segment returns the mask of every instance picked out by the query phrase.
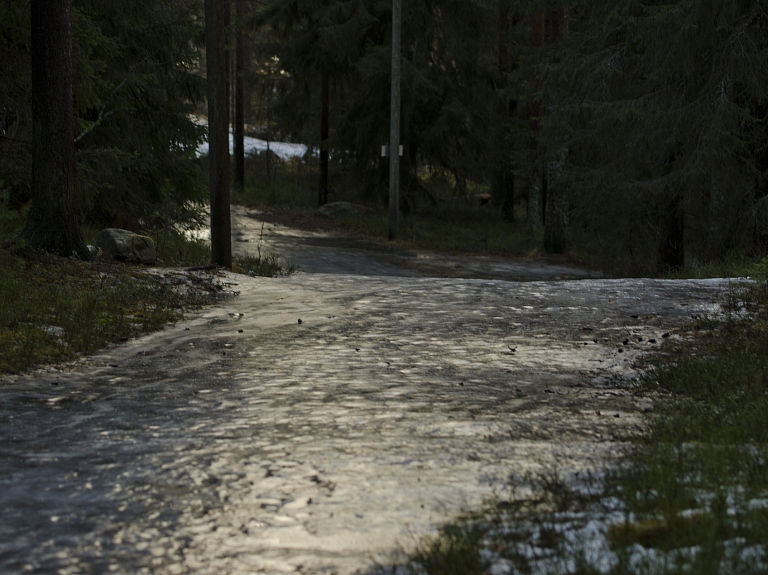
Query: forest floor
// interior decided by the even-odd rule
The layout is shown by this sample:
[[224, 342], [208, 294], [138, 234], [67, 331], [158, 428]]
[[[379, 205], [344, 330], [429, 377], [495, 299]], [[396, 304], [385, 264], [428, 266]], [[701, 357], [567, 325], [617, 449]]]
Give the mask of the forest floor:
[[0, 571], [53, 573], [366, 573], [397, 548], [411, 549], [418, 539], [532, 472], [554, 466], [569, 474], [594, 472], [620, 453], [628, 437], [642, 431], [642, 412], [654, 409], [651, 400], [635, 396], [626, 382], [635, 376], [638, 362], [694, 317], [717, 316], [729, 286], [728, 280], [589, 279], [583, 270], [535, 260], [461, 257], [396, 249], [367, 240], [270, 223], [240, 207], [233, 212], [233, 247], [240, 253], [274, 252], [289, 258], [298, 271], [289, 277], [265, 278], [224, 273], [219, 279], [234, 295], [167, 328], [63, 367], [5, 377], [0, 388]]

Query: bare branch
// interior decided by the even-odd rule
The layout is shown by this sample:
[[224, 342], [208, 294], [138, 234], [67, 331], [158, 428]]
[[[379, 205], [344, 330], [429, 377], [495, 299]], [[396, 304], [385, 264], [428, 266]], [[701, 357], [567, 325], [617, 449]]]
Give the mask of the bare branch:
[[[106, 103], [99, 111], [97, 120], [80, 134], [75, 138], [74, 142], [77, 143], [90, 132], [100, 125], [103, 121], [114, 113], [114, 111], [106, 112], [107, 105]], [[119, 85], [114, 88], [106, 99], [107, 103], [111, 100], [114, 95], [124, 87], [128, 80], [132, 78], [137, 68], [141, 66], [149, 60], [149, 57], [146, 57], [131, 67], [129, 72]]]
[[23, 140], [7, 136], [0, 134], [0, 138], [1, 138], [12, 142], [30, 145], [33, 143], [31, 141]]

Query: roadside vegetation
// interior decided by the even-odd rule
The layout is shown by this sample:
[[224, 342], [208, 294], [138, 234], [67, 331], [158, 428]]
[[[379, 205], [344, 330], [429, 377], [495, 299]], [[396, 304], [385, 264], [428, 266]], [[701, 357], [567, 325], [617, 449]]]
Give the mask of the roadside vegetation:
[[[154, 231], [160, 266], [180, 268], [174, 273], [161, 275], [148, 272], [143, 266], [100, 258], [87, 262], [24, 249], [0, 249], [0, 374], [22, 372], [38, 365], [70, 361], [82, 354], [92, 353], [102, 347], [160, 329], [181, 319], [185, 312], [210, 304], [227, 295], [215, 269], [194, 273], [184, 272], [184, 266], [203, 267], [210, 261], [210, 248], [207, 242], [189, 239], [181, 234], [167, 231]], [[234, 271], [251, 275], [274, 276], [284, 272], [276, 256], [235, 258]], [[0, 208], [0, 244], [4, 243], [23, 227], [24, 214]]]
[[[565, 255], [547, 254], [541, 247], [543, 231], [533, 232], [527, 222], [525, 197], [520, 197], [514, 206], [514, 220], [509, 219], [492, 200], [482, 204], [491, 188], [474, 183], [461, 195], [456, 195], [455, 182], [448, 176], [425, 173], [419, 183], [420, 191], [413, 200], [409, 211], [400, 216], [398, 245], [408, 248], [443, 251], [460, 254], [544, 258], [601, 272], [607, 277], [663, 277], [671, 279], [697, 279], [717, 277], [745, 277], [754, 271], [760, 260], [760, 255], [734, 252], [713, 260], [688, 259], [682, 267], [659, 273], [654, 264], [630, 260], [598, 245], [574, 245]], [[386, 189], [381, 189], [378, 197], [368, 197], [357, 188], [342, 168], [336, 166], [330, 175], [341, 183], [330, 195], [329, 201], [345, 201], [368, 206], [372, 212], [334, 218], [314, 217], [318, 202], [316, 158], [304, 159], [295, 158], [285, 163], [273, 156], [268, 163], [265, 153], [246, 156], [246, 179], [243, 191], [233, 190], [232, 202], [268, 212], [267, 219], [271, 215], [286, 216], [297, 223], [327, 229], [333, 229], [383, 241], [387, 240], [388, 222]]]
[[629, 440], [624, 456], [613, 466], [591, 476], [566, 476], [554, 467], [527, 478], [512, 478], [510, 492], [497, 498], [484, 509], [444, 527], [437, 536], [421, 541], [415, 552], [399, 561], [399, 572], [435, 575], [509, 574], [712, 575], [755, 574], [768, 572], [768, 321], [768, 283], [763, 265], [758, 282], [736, 286], [725, 306], [723, 318], [702, 318], [681, 332], [682, 338], [668, 340], [661, 354], [645, 366], [643, 376], [630, 384], [636, 393], [654, 399], [654, 410], [646, 415], [646, 432]]
[[[537, 235], [529, 232], [525, 223], [525, 205], [516, 204], [517, 222], [506, 220], [498, 207], [489, 202], [483, 205], [478, 197], [489, 192], [488, 186], [473, 185], [470, 191], [460, 196], [455, 195], [453, 185], [445, 178], [424, 176], [422, 192], [407, 211], [400, 216], [398, 245], [411, 248], [480, 255], [521, 256], [544, 256], [538, 248]], [[317, 168], [308, 162], [300, 159], [283, 162], [273, 158], [268, 171], [264, 153], [246, 158], [246, 181], [244, 191], [233, 193], [233, 202], [250, 207], [307, 220], [313, 217], [317, 208]], [[368, 198], [355, 187], [354, 182], [348, 181], [348, 185], [339, 185], [339, 191], [331, 194], [328, 201], [346, 201], [372, 207], [372, 212], [357, 215], [316, 219], [309, 224], [386, 241], [388, 225], [385, 189], [379, 198]], [[340, 169], [331, 173], [342, 181], [348, 176]], [[574, 256], [569, 256], [572, 262], [585, 264]]]

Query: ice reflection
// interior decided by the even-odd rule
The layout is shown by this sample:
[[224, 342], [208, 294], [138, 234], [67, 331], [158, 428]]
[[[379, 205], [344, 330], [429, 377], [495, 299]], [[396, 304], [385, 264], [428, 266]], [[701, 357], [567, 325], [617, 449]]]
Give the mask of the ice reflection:
[[[559, 284], [309, 275], [282, 279], [237, 278], [241, 296], [186, 323], [113, 350], [70, 372], [52, 371], [3, 383], [0, 393], [0, 572], [79, 573], [279, 573], [291, 571], [351, 573], [369, 568], [372, 558], [435, 528], [437, 524], [478, 503], [513, 475], [554, 460], [571, 470], [594, 466], [616, 451], [619, 441], [639, 422], [633, 397], [602, 383], [625, 372], [649, 340], [692, 313], [705, 313], [728, 285], [724, 282], [585, 281]], [[619, 355], [614, 344], [631, 332], [645, 339]]]

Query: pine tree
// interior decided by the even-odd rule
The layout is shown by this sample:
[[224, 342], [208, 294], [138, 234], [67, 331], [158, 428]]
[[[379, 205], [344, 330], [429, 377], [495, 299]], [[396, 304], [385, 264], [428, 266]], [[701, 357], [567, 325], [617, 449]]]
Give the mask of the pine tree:
[[[136, 229], [201, 222], [206, 189], [196, 151], [205, 131], [190, 118], [204, 99], [205, 85], [198, 72], [203, 20], [196, 0], [177, 0], [161, 3], [139, 0], [128, 3], [111, 0], [74, 0], [72, 8], [74, 134], [77, 177], [75, 192], [80, 215], [92, 223]], [[9, 56], [0, 60], [0, 83], [0, 125], [6, 125], [0, 156], [0, 177], [18, 207], [27, 199], [31, 166], [27, 143], [32, 139], [29, 74], [29, 36], [28, 1], [9, 0], [0, 6], [0, 49]]]
[[84, 242], [79, 228], [75, 189], [74, 126], [73, 116], [71, 0], [31, 0], [32, 119], [33, 123], [32, 152], [32, 206], [22, 235], [28, 246], [65, 256], [76, 255], [83, 259], [91, 259], [91, 254]]

